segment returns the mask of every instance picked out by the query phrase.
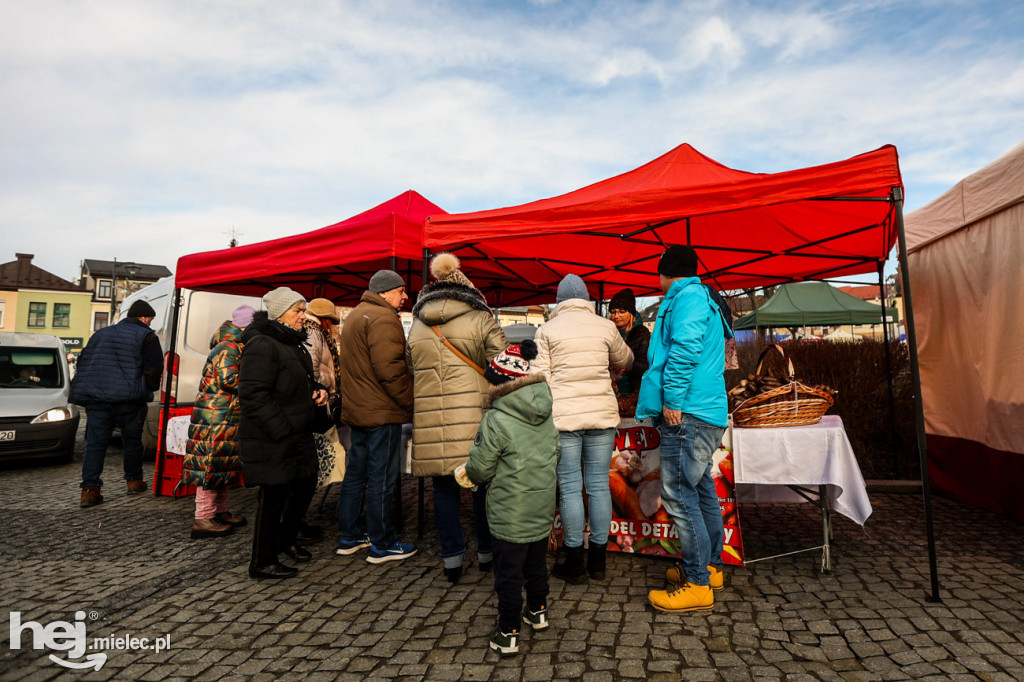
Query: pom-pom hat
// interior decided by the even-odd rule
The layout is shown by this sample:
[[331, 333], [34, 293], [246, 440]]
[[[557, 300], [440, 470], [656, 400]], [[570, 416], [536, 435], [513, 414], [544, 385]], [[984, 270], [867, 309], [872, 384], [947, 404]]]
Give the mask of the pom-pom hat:
[[529, 374], [530, 370], [530, 361], [537, 356], [537, 347], [533, 340], [525, 340], [518, 344], [510, 345], [493, 359], [486, 368], [484, 375], [488, 382], [496, 386]]
[[475, 288], [474, 284], [460, 269], [460, 261], [454, 254], [448, 253], [441, 253], [434, 257], [430, 264], [430, 269], [431, 273], [438, 281], [445, 282], [449, 282]]

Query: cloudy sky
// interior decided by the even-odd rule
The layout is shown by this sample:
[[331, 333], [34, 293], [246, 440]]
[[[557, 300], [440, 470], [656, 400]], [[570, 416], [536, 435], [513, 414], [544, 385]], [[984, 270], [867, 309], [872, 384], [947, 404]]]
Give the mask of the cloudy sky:
[[774, 172], [837, 161], [891, 142], [899, 151], [911, 211], [1024, 140], [1024, 4], [1017, 0], [702, 1], [550, 0], [519, 1], [171, 0], [0, 0], [0, 156], [1, 263], [27, 251], [42, 268], [71, 279], [83, 258], [160, 263], [173, 269], [180, 255], [226, 247], [233, 229], [242, 244], [308, 231], [353, 215], [412, 188], [452, 213], [494, 208], [559, 194], [638, 166], [685, 141], [727, 166], [749, 171]]

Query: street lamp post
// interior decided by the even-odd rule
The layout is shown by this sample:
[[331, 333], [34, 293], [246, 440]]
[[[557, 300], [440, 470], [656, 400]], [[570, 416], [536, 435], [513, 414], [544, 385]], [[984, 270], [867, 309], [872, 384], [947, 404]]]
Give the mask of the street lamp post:
[[[117, 278], [117, 271], [118, 263], [115, 258], [113, 262], [112, 273], [110, 313], [108, 324], [113, 324], [117, 306], [117, 295], [118, 291]], [[125, 291], [126, 295], [132, 293], [131, 288], [132, 283], [139, 270], [139, 266], [133, 262], [127, 262], [122, 264], [123, 269], [125, 269], [127, 274]]]

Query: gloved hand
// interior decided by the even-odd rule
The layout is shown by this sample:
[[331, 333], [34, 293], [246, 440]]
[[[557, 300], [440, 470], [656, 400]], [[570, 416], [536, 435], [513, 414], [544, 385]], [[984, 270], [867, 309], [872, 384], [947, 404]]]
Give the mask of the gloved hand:
[[464, 464], [457, 467], [454, 472], [455, 479], [460, 486], [464, 488], [475, 488], [475, 484], [471, 481], [466, 473], [466, 466]]

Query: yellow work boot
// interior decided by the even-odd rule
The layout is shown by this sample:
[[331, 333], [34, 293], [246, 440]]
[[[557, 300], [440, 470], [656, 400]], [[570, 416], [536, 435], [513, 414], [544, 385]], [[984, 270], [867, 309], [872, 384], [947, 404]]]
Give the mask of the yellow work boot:
[[713, 592], [709, 586], [701, 586], [688, 583], [676, 583], [667, 590], [654, 590], [649, 593], [648, 600], [653, 607], [659, 610], [669, 612], [684, 612], [709, 610], [713, 608], [714, 602]]
[[[712, 565], [708, 565], [708, 569], [710, 573], [710, 585], [711, 589], [717, 591], [724, 588], [724, 572]], [[680, 564], [676, 563], [674, 567], [667, 569], [666, 574], [666, 579], [671, 583], [681, 583], [684, 573]]]

